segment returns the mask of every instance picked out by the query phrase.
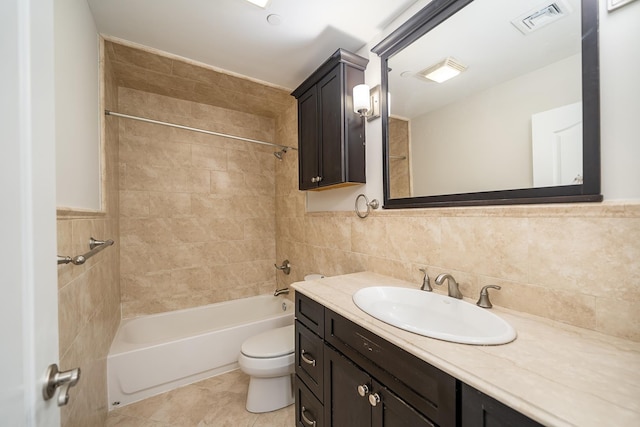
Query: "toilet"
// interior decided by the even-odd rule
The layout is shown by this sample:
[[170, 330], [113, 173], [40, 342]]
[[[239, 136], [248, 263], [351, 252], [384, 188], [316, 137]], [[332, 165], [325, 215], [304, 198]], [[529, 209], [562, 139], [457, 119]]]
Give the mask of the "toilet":
[[293, 385], [295, 336], [294, 325], [289, 325], [264, 332], [248, 339], [242, 344], [241, 351], [238, 361], [241, 370], [250, 376], [246, 407], [249, 412], [256, 413], [270, 412], [290, 405], [294, 403]]
[[[261, 333], [246, 340], [241, 347], [241, 353], [238, 359], [239, 368], [250, 377], [246, 406], [247, 411], [254, 413], [260, 413], [278, 410], [294, 403], [293, 379], [295, 358], [294, 354], [295, 348], [295, 335], [294, 324]], [[320, 274], [309, 274], [304, 277], [305, 281], [316, 280], [326, 277]]]

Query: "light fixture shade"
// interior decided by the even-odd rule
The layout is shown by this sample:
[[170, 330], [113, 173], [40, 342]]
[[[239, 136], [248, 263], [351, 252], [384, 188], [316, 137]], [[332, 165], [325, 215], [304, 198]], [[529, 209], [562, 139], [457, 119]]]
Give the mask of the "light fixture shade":
[[458, 75], [468, 68], [452, 57], [449, 57], [439, 63], [419, 72], [418, 75], [422, 78], [441, 83]]
[[262, 8], [266, 8], [270, 2], [272, 0], [246, 0], [249, 2], [257, 6]]
[[368, 85], [364, 84], [360, 84], [353, 88], [353, 98], [354, 112], [365, 116], [370, 109], [370, 89]]

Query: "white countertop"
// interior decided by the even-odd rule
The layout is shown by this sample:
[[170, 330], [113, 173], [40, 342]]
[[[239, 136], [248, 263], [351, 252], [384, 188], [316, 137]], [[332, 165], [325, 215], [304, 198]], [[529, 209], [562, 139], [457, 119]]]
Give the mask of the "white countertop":
[[517, 339], [510, 344], [494, 346], [476, 346], [446, 342], [410, 333], [382, 322], [360, 310], [352, 301], [352, 295], [361, 288], [372, 286], [396, 286], [416, 288], [420, 285], [368, 272], [364, 272], [326, 278], [313, 281], [293, 283], [293, 288], [348, 319], [503, 403], [547, 426], [590, 426], [633, 427], [640, 426], [640, 343], [622, 339], [509, 310], [493, 307], [493, 312], [511, 323], [518, 333]]

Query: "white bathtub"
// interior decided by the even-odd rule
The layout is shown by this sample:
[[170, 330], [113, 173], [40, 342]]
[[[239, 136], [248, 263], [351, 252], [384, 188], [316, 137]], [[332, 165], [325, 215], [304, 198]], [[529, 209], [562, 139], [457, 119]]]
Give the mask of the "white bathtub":
[[122, 321], [110, 349], [107, 362], [109, 408], [113, 409], [193, 382], [236, 369], [241, 346], [246, 339], [263, 331], [292, 324], [294, 314], [293, 303], [285, 298], [268, 295], [262, 295], [183, 310], [145, 316]]

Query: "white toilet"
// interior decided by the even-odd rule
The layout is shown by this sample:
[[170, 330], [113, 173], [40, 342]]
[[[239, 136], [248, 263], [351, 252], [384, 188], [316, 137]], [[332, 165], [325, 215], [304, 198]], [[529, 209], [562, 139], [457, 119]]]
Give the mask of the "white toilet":
[[287, 326], [267, 331], [247, 339], [242, 345], [238, 362], [241, 370], [250, 376], [250, 380], [246, 405], [248, 412], [259, 413], [273, 411], [290, 405], [294, 403], [293, 381], [295, 336], [294, 325]]

